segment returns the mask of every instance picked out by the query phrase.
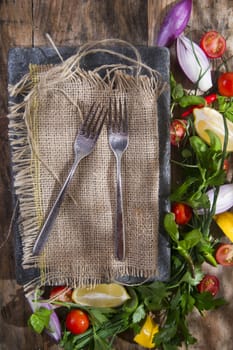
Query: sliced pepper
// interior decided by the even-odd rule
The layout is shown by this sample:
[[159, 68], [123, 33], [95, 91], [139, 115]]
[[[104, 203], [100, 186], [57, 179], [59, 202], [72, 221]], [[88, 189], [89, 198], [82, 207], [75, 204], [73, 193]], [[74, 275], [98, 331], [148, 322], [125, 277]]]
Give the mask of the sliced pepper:
[[232, 243], [233, 241], [233, 212], [226, 211], [226, 212], [218, 214], [214, 216], [214, 219], [225, 235], [229, 238]]
[[134, 341], [145, 348], [151, 349], [155, 347], [155, 345], [153, 342], [154, 335], [159, 332], [159, 328], [158, 324], [155, 323], [152, 317], [148, 314], [146, 318], [146, 320], [141, 329], [139, 333], [134, 337]]

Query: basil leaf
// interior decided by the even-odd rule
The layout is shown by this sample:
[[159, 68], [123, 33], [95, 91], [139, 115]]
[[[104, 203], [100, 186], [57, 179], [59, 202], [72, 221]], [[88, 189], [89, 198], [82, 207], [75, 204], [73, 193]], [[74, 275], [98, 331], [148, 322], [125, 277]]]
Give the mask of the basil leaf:
[[53, 310], [50, 310], [46, 308], [41, 307], [33, 313], [30, 317], [28, 322], [30, 326], [34, 329], [34, 331], [40, 334], [44, 329], [49, 327], [50, 317], [51, 313], [52, 315]]
[[190, 106], [201, 105], [205, 105], [205, 99], [203, 97], [194, 95], [186, 95], [188, 96], [183, 96], [179, 101], [179, 105], [184, 108]]

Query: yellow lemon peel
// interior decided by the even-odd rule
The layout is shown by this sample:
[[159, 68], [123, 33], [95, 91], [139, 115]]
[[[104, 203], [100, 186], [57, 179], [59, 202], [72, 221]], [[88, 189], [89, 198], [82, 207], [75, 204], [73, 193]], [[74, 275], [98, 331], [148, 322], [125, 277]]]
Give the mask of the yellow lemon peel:
[[121, 285], [114, 283], [109, 284], [99, 284], [94, 287], [89, 287], [77, 288], [73, 290], [72, 296], [72, 300], [76, 303], [82, 305], [96, 307], [117, 307], [121, 305], [131, 297], [128, 294], [126, 288]]
[[[216, 134], [219, 138], [223, 147], [224, 142], [225, 132], [223, 117], [217, 110], [207, 107], [203, 108], [197, 108], [193, 110], [194, 118], [194, 124], [197, 134], [208, 144], [210, 144], [210, 138], [206, 130], [210, 130]], [[228, 136], [227, 151], [233, 151], [233, 123], [226, 118], [226, 122], [228, 131]]]

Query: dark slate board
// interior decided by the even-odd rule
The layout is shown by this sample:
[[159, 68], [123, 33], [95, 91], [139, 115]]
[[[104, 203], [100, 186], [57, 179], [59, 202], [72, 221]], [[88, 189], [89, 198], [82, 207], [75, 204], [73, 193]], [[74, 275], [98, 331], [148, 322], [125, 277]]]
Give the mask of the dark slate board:
[[[160, 221], [158, 247], [158, 275], [156, 279], [163, 281], [167, 280], [170, 275], [170, 254], [169, 239], [164, 231], [163, 224], [164, 213], [169, 210], [170, 176], [170, 146], [169, 125], [170, 103], [170, 93], [167, 89], [159, 98], [158, 103], [160, 150], [160, 186], [159, 191]], [[37, 48], [14, 48], [9, 51], [8, 62], [8, 80], [9, 84], [16, 84], [28, 71], [29, 63], [38, 64], [55, 64], [60, 63], [60, 59], [54, 49], [45, 47], [39, 47]], [[169, 82], [169, 78], [170, 58], [168, 49], [164, 48], [139, 46], [137, 48], [141, 54], [142, 62], [154, 69], [160, 72], [164, 80]], [[39, 271], [33, 268], [25, 269], [22, 266], [22, 243], [20, 233], [20, 213], [18, 209], [14, 226], [15, 248], [16, 270], [16, 279], [18, 284], [24, 284], [39, 276]], [[104, 63], [108, 64], [115, 63], [129, 63], [121, 59], [106, 53], [102, 53], [91, 54], [84, 57], [81, 62], [81, 67], [88, 70], [101, 66]], [[58, 49], [64, 60], [77, 52], [77, 48], [71, 47], [60, 47]], [[110, 48], [130, 57], [135, 58], [131, 50], [123, 47]], [[131, 276], [121, 278], [121, 282], [132, 283], [137, 283], [142, 281]], [[13, 102], [19, 102], [22, 97], [17, 97]], [[15, 204], [17, 199], [12, 189]], [[12, 187], [13, 189], [14, 174], [12, 174]], [[142, 69], [142, 74], [147, 74], [146, 70]]]

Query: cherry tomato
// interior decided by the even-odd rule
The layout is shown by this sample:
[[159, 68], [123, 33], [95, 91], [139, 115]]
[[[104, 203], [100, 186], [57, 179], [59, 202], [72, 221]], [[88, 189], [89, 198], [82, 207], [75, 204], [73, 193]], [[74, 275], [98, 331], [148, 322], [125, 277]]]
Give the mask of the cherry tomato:
[[190, 220], [192, 216], [192, 208], [187, 205], [183, 203], [180, 203], [176, 202], [172, 204], [171, 210], [175, 215], [175, 220], [178, 225], [183, 225], [187, 224]]
[[217, 84], [218, 84], [218, 90], [219, 92], [222, 96], [231, 97], [233, 96], [233, 72], [225, 72], [227, 73], [223, 73], [219, 76]]
[[221, 244], [217, 249], [215, 256], [217, 262], [222, 265], [225, 266], [233, 266], [233, 244]]
[[57, 287], [53, 287], [50, 292], [50, 298], [60, 301], [66, 302], [70, 302], [71, 300], [72, 291], [71, 288], [67, 288], [66, 286], [55, 286]]
[[204, 292], [208, 292], [212, 294], [212, 296], [215, 296], [219, 291], [219, 281], [217, 277], [212, 275], [206, 274], [204, 277], [198, 285], [197, 288], [200, 293]]
[[179, 146], [180, 143], [184, 138], [186, 134], [187, 130], [187, 121], [185, 120], [174, 119], [171, 123], [170, 128], [170, 140], [171, 144], [175, 146]]
[[222, 35], [215, 31], [210, 31], [205, 34], [202, 37], [200, 42], [200, 46], [205, 53], [209, 58], [216, 58], [221, 57], [224, 53], [226, 49], [226, 41], [224, 37]]
[[67, 330], [74, 334], [81, 334], [85, 332], [89, 327], [90, 324], [88, 314], [83, 311], [79, 309], [72, 309], [67, 315], [65, 323], [66, 325]]

